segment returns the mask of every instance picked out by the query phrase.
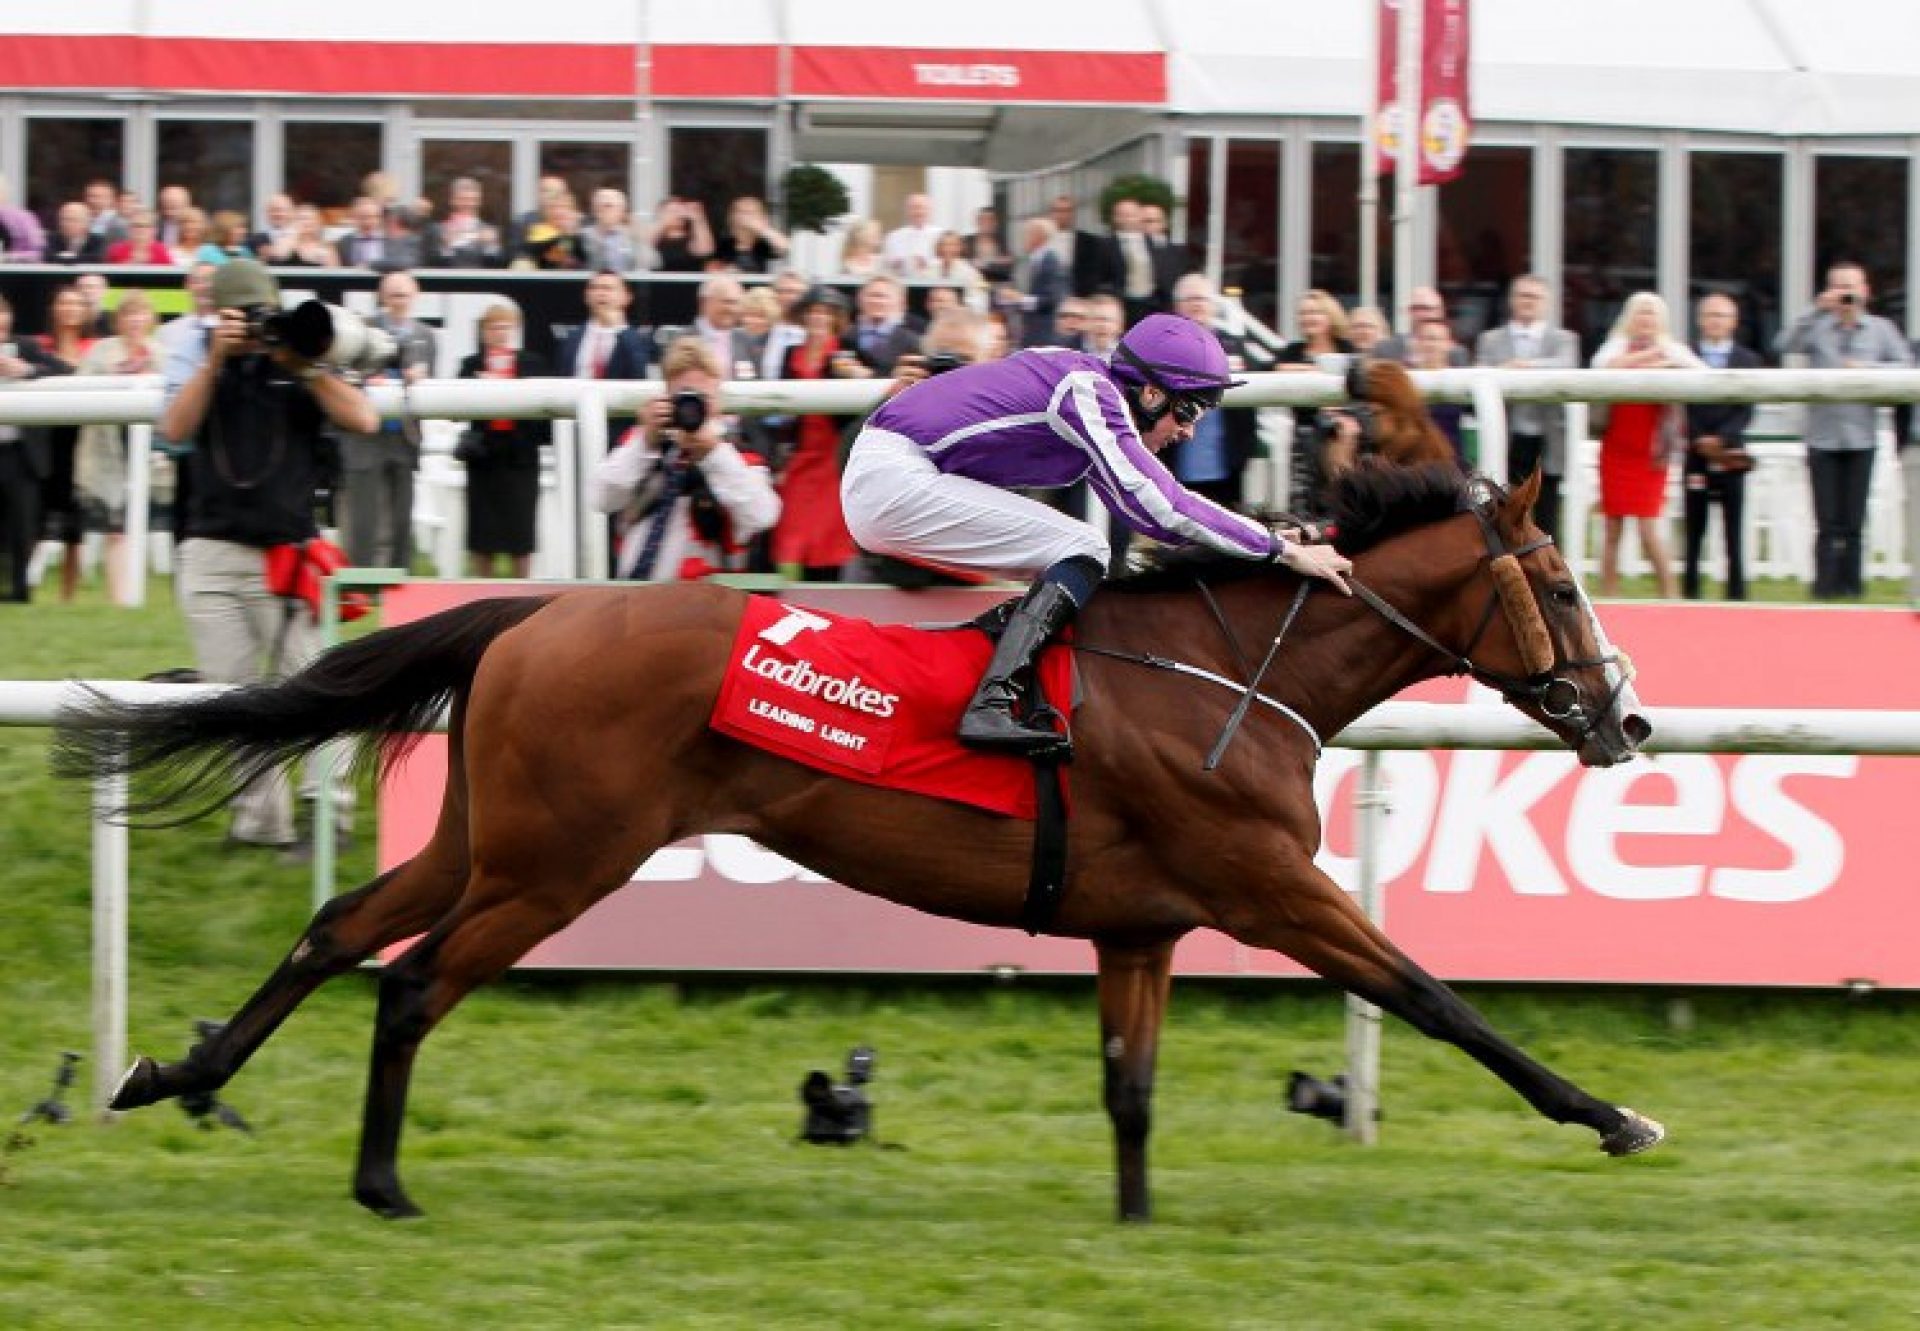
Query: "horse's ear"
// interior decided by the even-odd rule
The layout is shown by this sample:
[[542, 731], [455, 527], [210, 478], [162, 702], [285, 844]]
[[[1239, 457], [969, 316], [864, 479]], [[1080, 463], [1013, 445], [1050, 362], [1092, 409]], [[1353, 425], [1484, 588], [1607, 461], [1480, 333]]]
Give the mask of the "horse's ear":
[[1534, 506], [1538, 499], [1542, 483], [1542, 472], [1536, 468], [1522, 481], [1509, 490], [1500, 506], [1497, 525], [1500, 532], [1509, 544], [1520, 545]]

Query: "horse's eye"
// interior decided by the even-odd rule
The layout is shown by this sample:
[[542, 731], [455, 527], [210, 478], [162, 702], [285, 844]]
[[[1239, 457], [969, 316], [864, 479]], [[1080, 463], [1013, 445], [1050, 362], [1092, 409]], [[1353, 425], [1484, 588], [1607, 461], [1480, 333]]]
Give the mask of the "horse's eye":
[[1556, 606], [1571, 609], [1578, 605], [1578, 596], [1577, 589], [1570, 583], [1562, 583], [1552, 587], [1549, 592], [1550, 598]]

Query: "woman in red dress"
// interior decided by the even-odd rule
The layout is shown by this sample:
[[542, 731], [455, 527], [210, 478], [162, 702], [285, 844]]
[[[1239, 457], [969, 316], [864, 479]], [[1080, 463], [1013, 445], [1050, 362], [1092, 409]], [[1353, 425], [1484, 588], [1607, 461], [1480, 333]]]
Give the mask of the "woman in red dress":
[[[789, 578], [813, 581], [839, 581], [842, 568], [854, 558], [855, 547], [845, 522], [840, 497], [841, 420], [828, 415], [801, 415], [793, 422], [792, 446], [779, 478], [783, 514], [771, 535], [771, 556], [778, 570]], [[836, 290], [818, 287], [803, 295], [795, 311], [805, 338], [786, 352], [781, 377], [792, 379], [848, 378], [859, 367], [850, 365], [851, 353], [842, 351], [842, 340], [848, 327], [849, 301]]]
[[[1652, 564], [1662, 598], [1678, 599], [1679, 591], [1662, 523], [1674, 439], [1684, 437], [1683, 409], [1672, 403], [1614, 403], [1600, 445], [1600, 492], [1604, 526], [1600, 587], [1601, 596], [1617, 595], [1619, 580], [1619, 548], [1627, 518], [1635, 519], [1640, 542]], [[1704, 368], [1704, 363], [1683, 343], [1670, 336], [1667, 306], [1659, 295], [1643, 291], [1629, 297], [1606, 342], [1596, 351], [1591, 364], [1600, 369]]]

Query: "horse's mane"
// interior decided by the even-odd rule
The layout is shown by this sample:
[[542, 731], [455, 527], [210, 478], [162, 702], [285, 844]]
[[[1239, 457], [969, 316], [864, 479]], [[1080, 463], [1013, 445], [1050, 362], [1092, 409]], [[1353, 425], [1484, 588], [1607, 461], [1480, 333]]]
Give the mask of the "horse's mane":
[[[1377, 457], [1365, 457], [1333, 481], [1324, 497], [1336, 535], [1333, 543], [1340, 552], [1352, 557], [1396, 535], [1446, 518], [1467, 508], [1467, 480], [1452, 463], [1399, 466]], [[1210, 582], [1227, 582], [1257, 575], [1269, 566], [1195, 545], [1167, 551], [1152, 565], [1110, 582], [1110, 589], [1125, 592], [1156, 592], [1187, 589], [1203, 577]]]

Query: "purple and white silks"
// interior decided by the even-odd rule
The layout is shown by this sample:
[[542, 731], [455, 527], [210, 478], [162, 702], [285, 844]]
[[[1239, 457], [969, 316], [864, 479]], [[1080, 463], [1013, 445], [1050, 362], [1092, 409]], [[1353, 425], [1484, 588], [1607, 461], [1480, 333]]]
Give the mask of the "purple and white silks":
[[1264, 526], [1187, 491], [1143, 444], [1105, 361], [1095, 356], [1056, 348], [1038, 348], [999, 361], [960, 369], [925, 381], [885, 403], [868, 422], [869, 428], [912, 440], [939, 471], [1002, 488], [1059, 487], [1086, 479], [1110, 511], [1126, 525], [1152, 538], [1175, 545], [1197, 544], [1243, 557], [1260, 558], [1278, 552], [1278, 541]]

